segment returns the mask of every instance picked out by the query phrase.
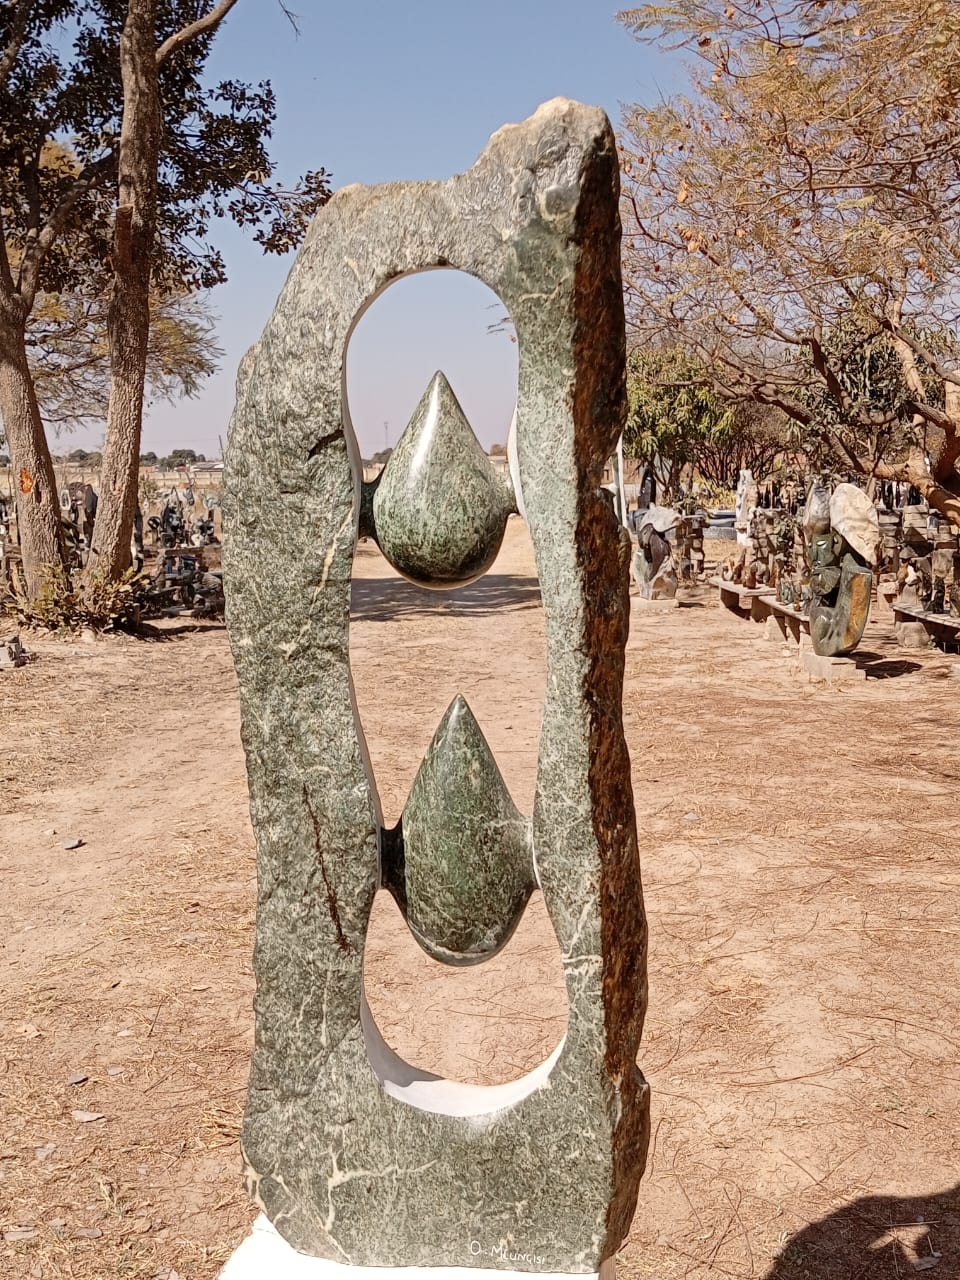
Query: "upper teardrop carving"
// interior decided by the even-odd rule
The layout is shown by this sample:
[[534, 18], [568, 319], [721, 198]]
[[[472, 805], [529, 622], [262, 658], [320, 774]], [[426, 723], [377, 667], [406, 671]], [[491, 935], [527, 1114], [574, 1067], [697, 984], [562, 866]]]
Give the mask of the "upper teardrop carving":
[[387, 560], [405, 577], [423, 586], [442, 590], [467, 584], [487, 571], [499, 551], [508, 514], [516, 508], [513, 498], [492, 468], [443, 372], [436, 372], [383, 471], [372, 500], [373, 533]]

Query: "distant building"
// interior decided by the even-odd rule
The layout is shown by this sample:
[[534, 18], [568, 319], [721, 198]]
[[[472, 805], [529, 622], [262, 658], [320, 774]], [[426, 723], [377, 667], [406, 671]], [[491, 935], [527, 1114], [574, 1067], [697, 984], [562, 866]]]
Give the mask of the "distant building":
[[206, 461], [190, 463], [188, 469], [197, 480], [217, 478], [222, 475], [224, 469], [224, 465], [222, 461]]

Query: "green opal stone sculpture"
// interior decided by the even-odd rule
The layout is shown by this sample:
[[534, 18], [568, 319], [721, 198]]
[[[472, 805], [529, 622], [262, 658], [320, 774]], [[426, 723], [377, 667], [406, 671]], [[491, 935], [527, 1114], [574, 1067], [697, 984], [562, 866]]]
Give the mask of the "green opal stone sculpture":
[[407, 578], [425, 587], [444, 588], [466, 585], [487, 571], [499, 551], [508, 516], [516, 507], [476, 438], [444, 374], [437, 371], [378, 480], [372, 500], [372, 533], [389, 562]]
[[875, 507], [864, 492], [852, 484], [838, 484], [832, 496], [820, 481], [814, 481], [808, 493], [804, 518], [804, 530], [810, 573], [811, 603], [809, 614], [811, 643], [816, 654], [827, 657], [845, 656], [853, 652], [862, 638], [870, 612], [874, 565], [879, 541], [879, 524]]
[[433, 958], [457, 965], [477, 963], [497, 953], [509, 939], [536, 884], [529, 822], [515, 808], [483, 734], [463, 697], [458, 695], [444, 716], [411, 789], [398, 828], [386, 838], [383, 853], [383, 882], [396, 899], [415, 938]]
[[[468, 173], [440, 182], [345, 188], [318, 213], [260, 341], [242, 361], [227, 453], [224, 560], [228, 631], [238, 674], [258, 874], [255, 1039], [241, 1145], [249, 1190], [284, 1240], [303, 1253], [345, 1264], [594, 1274], [616, 1251], [630, 1226], [649, 1137], [648, 1089], [636, 1065], [646, 1001], [646, 938], [629, 761], [621, 722], [624, 651], [629, 625], [628, 567], [602, 475], [623, 428], [626, 406], [617, 152], [609, 121], [597, 108], [555, 99], [523, 124], [501, 128]], [[436, 378], [375, 491], [364, 486], [345, 394], [344, 356], [356, 319], [397, 276], [438, 266], [466, 270], [496, 291], [514, 319], [519, 347], [518, 402], [510, 455], [536, 556], [545, 616], [547, 678], [532, 816], [518, 815], [476, 721], [459, 698], [444, 716], [394, 832], [385, 829], [351, 685], [349, 650], [351, 575], [357, 534], [372, 529], [399, 571], [435, 586], [467, 581], [492, 563], [512, 501], [490, 474], [444, 380]], [[559, 949], [568, 1003], [568, 1032], [542, 1064], [520, 1080], [483, 1089], [436, 1078], [399, 1059], [386, 1045], [364, 997], [363, 954], [372, 904], [379, 887], [391, 890], [421, 946], [449, 964], [480, 963], [507, 940], [534, 885], [541, 889]]]

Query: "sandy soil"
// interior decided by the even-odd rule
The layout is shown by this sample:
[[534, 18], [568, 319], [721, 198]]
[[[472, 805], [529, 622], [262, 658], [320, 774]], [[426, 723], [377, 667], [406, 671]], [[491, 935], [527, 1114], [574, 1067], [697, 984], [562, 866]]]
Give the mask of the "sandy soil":
[[[928, 1269], [943, 1280], [960, 1276], [960, 945], [956, 657], [898, 651], [888, 623], [871, 623], [863, 647], [869, 678], [857, 687], [812, 685], [753, 626], [710, 603], [663, 613], [633, 613], [625, 698], [651, 934], [651, 1002], [640, 1062], [653, 1087], [653, 1140], [634, 1228], [621, 1256], [621, 1277], [767, 1277], [778, 1280], [884, 1280]], [[254, 868], [233, 670], [222, 627], [172, 624], [153, 640], [37, 641], [38, 662], [0, 677], [0, 936], [0, 1275], [6, 1280], [212, 1280], [254, 1217], [239, 1185], [237, 1144], [251, 1031]], [[530, 807], [544, 675], [542, 613], [526, 531], [513, 520], [498, 564], [475, 586], [440, 597], [399, 582], [371, 546], [358, 550], [353, 655], [358, 697], [387, 818], [394, 820], [439, 719], [458, 690], [470, 701], [519, 806]], [[505, 1080], [546, 1055], [562, 1033], [565, 1015], [555, 940], [537, 900], [499, 958], [467, 972], [441, 968], [416, 948], [389, 901], [379, 902], [367, 952], [372, 1008], [391, 1043], [421, 1065], [471, 1082]]]

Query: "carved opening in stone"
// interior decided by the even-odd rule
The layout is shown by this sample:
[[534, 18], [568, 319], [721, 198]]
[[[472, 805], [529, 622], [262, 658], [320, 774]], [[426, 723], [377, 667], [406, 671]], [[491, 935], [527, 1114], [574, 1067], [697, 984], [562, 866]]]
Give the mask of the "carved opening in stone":
[[419, 948], [390, 895], [383, 890], [376, 895], [365, 947], [363, 1031], [371, 1066], [387, 1093], [423, 1110], [464, 1115], [487, 1113], [518, 1102], [546, 1079], [561, 1049], [567, 1026], [567, 1001], [558, 946], [540, 892], [535, 893], [508, 944], [492, 959], [471, 968], [451, 968], [428, 958]]
[[[545, 645], [533, 548], [524, 522], [516, 515], [494, 511], [496, 544], [489, 565], [467, 574], [468, 586], [418, 579], [416, 546], [403, 564], [394, 544], [390, 563], [363, 529], [354, 559], [351, 665], [359, 716], [367, 738], [370, 774], [382, 808], [384, 881], [395, 891], [377, 893], [366, 942], [364, 1032], [372, 1067], [387, 1092], [421, 1109], [458, 1114], [481, 1114], [518, 1101], [548, 1075], [566, 1032], [567, 1006], [560, 952], [536, 882], [526, 820], [532, 809], [545, 675]], [[517, 352], [506, 307], [487, 286], [460, 272], [433, 271], [403, 278], [386, 289], [354, 326], [345, 361], [346, 409], [362, 457], [370, 459], [383, 448], [383, 404], [392, 406], [386, 443], [394, 446], [411, 417], [416, 430], [438, 408], [453, 422], [441, 476], [481, 445], [506, 444], [516, 398]], [[412, 858], [433, 857], [454, 879], [454, 904], [430, 882], [434, 861], [418, 879]], [[471, 463], [470, 476], [451, 479], [451, 492], [482, 502], [486, 473]], [[401, 652], [408, 670], [413, 655], [419, 678], [400, 687], [395, 680]], [[510, 483], [505, 459], [483, 460], [503, 489]], [[484, 841], [484, 820], [489, 813], [498, 838]], [[482, 868], [472, 866], [473, 840], [482, 845]], [[408, 859], [391, 879], [390, 858]], [[371, 511], [369, 466], [363, 505]], [[423, 446], [422, 438], [406, 451], [408, 460]], [[376, 398], [364, 385], [378, 379]], [[403, 816], [402, 835], [390, 836]], [[464, 367], [464, 351], [478, 368]], [[458, 844], [450, 832], [468, 832]]]

